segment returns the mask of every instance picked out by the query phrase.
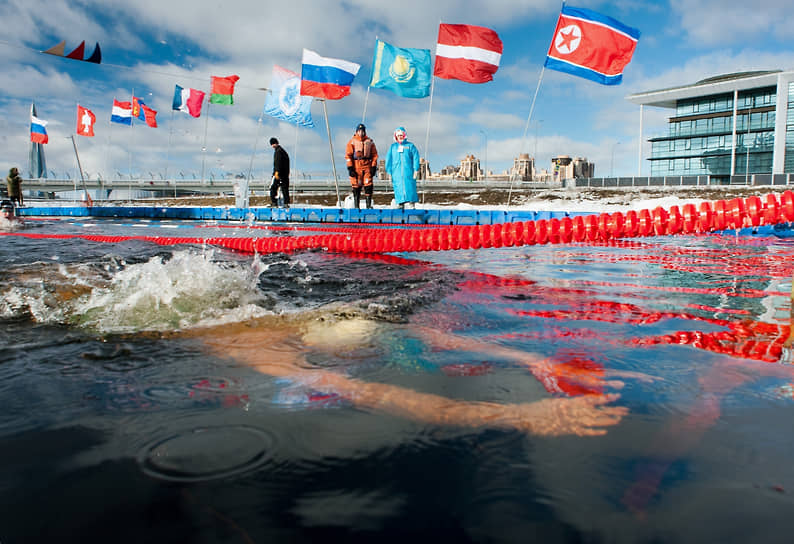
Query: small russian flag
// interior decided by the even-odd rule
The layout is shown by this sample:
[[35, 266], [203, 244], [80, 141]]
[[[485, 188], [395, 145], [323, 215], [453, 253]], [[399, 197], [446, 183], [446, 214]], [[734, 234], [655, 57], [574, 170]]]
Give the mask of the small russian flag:
[[47, 121], [42, 120], [38, 118], [34, 115], [31, 115], [31, 142], [39, 144], [44, 144], [48, 143], [48, 135], [46, 129]]
[[310, 50], [303, 49], [302, 69], [300, 95], [311, 96], [334, 100], [340, 99], [350, 94], [351, 86], [354, 78], [360, 68], [359, 64], [339, 59], [325, 58]]

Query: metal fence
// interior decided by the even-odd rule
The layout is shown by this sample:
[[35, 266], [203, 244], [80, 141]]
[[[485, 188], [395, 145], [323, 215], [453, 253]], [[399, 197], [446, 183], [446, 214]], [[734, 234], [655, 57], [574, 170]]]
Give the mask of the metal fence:
[[794, 174], [750, 174], [752, 175], [728, 176], [712, 176], [708, 175], [692, 176], [655, 176], [588, 178], [580, 178], [575, 180], [575, 187], [639, 187], [722, 186], [726, 185], [749, 186], [781, 186], [794, 185]]

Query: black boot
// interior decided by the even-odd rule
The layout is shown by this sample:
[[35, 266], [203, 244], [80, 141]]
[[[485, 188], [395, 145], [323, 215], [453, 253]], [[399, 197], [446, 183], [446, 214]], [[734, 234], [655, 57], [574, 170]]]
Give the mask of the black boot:
[[371, 209], [373, 207], [372, 204], [372, 197], [371, 195], [367, 195], [366, 198], [366, 207], [367, 209]]
[[353, 191], [354, 205], [356, 209], [360, 209], [360, 189], [354, 189]]

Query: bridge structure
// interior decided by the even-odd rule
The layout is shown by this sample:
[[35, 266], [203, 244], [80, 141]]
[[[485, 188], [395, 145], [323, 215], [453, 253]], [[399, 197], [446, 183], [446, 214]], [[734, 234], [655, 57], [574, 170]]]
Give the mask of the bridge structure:
[[[23, 180], [22, 186], [24, 190], [52, 193], [88, 190], [93, 194], [97, 192], [106, 196], [113, 190], [126, 192], [135, 191], [152, 191], [164, 196], [173, 195], [200, 194], [233, 194], [236, 187], [246, 181], [240, 179], [205, 180], [191, 179], [149, 179], [145, 178], [129, 180], [118, 179], [110, 180], [81, 180], [40, 178]], [[433, 180], [417, 180], [417, 188], [421, 191], [485, 190], [489, 189], [504, 190], [512, 189], [516, 190], [560, 188], [564, 184], [557, 182], [535, 182], [499, 180], [482, 180], [474, 181], [447, 179]], [[336, 191], [337, 183], [332, 179], [290, 179], [290, 192], [331, 193]], [[251, 179], [249, 183], [249, 190], [257, 192], [269, 190], [271, 179]], [[375, 192], [393, 192], [391, 182], [386, 180], [375, 180]], [[345, 193], [349, 192], [349, 183], [347, 179], [340, 179], [338, 183], [339, 190]]]

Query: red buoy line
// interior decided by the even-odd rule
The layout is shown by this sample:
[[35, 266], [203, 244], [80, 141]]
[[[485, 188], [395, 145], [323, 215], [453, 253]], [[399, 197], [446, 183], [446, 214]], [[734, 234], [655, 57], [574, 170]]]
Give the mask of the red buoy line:
[[525, 245], [579, 242], [604, 242], [619, 238], [682, 234], [696, 234], [794, 221], [794, 192], [786, 191], [779, 196], [768, 194], [762, 199], [756, 196], [696, 204], [674, 205], [667, 209], [660, 207], [649, 210], [607, 213], [519, 222], [464, 226], [457, 225], [432, 228], [357, 228], [343, 234], [323, 234], [303, 236], [233, 237], [200, 238], [196, 237], [73, 235], [8, 232], [0, 234], [35, 238], [79, 238], [92, 241], [114, 243], [131, 240], [143, 240], [161, 245], [198, 244], [212, 245], [247, 253], [272, 253], [324, 248], [332, 252], [363, 253], [414, 252], [507, 247]]

